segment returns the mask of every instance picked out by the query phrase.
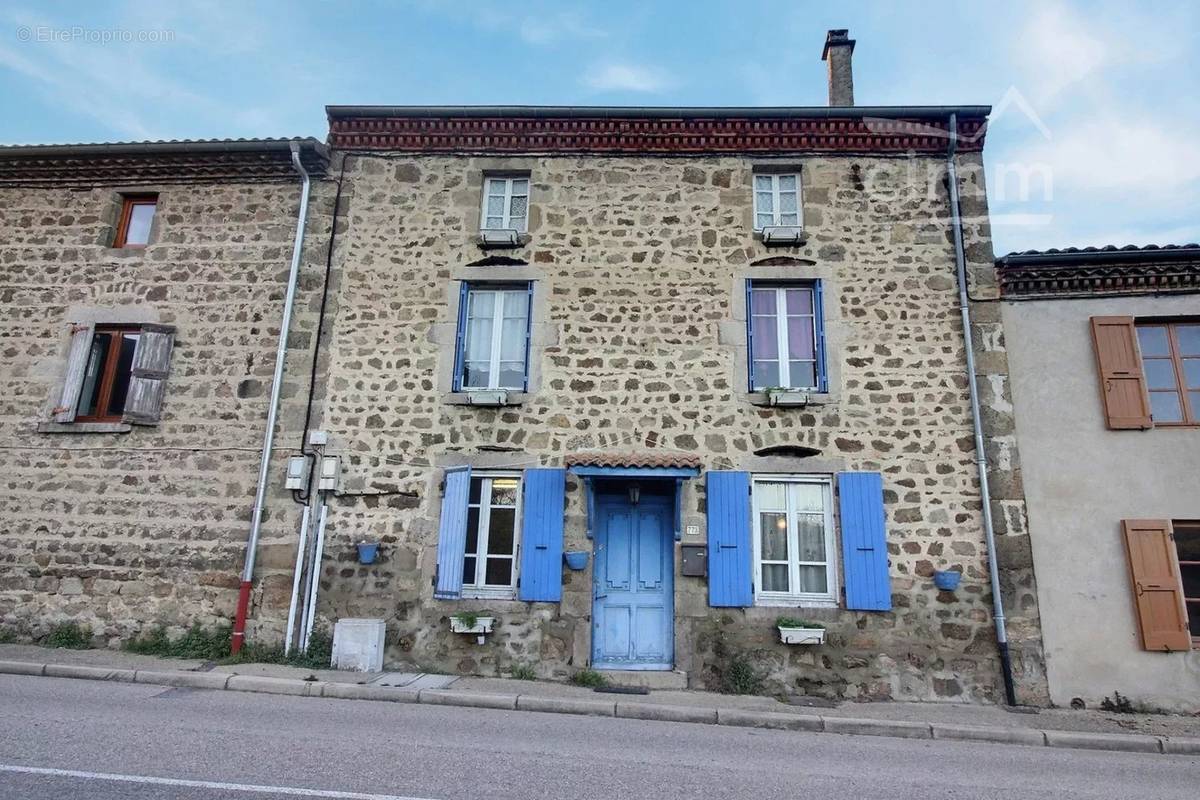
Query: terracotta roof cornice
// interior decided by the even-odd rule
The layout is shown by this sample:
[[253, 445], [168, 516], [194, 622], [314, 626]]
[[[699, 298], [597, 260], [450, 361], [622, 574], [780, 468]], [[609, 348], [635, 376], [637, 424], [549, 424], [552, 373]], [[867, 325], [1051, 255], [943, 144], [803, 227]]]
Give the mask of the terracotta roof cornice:
[[1010, 300], [1093, 297], [1098, 296], [1200, 292], [1200, 244], [1135, 247], [1073, 248], [1013, 253], [997, 260], [996, 268], [1002, 298]]
[[947, 147], [950, 113], [958, 114], [959, 150], [982, 151], [990, 106], [969, 106], [726, 108], [466, 106], [424, 107], [388, 106], [327, 106], [331, 147], [349, 150], [374, 150], [428, 153], [564, 153], [636, 155], [768, 154], [816, 152], [877, 154], [944, 153]]
[[89, 144], [0, 146], [0, 185], [46, 186], [63, 185], [125, 185], [202, 182], [249, 182], [295, 180], [297, 176], [291, 160], [291, 142], [299, 143], [302, 163], [314, 178], [323, 175], [328, 165], [328, 149], [313, 138], [301, 139], [197, 140]]

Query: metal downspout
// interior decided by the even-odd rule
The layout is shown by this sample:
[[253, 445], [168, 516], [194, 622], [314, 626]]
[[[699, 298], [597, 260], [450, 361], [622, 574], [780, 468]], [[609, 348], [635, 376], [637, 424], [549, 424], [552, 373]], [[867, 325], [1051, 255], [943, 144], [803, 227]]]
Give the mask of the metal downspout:
[[947, 173], [960, 307], [967, 364], [967, 371], [987, 555], [993, 601], [993, 614], [1007, 705], [1016, 706], [1016, 701], [996, 553], [986, 456], [984, 445], [970, 314], [957, 174], [955, 161], [957, 146], [957, 114], [951, 113], [949, 117], [949, 145], [947, 155]]
[[244, 643], [246, 619], [250, 597], [257, 545], [260, 533], [275, 429], [281, 392], [287, 344], [303, 246], [309, 199], [310, 177], [302, 164], [300, 143], [293, 141], [290, 146], [293, 165], [302, 178], [301, 199], [278, 343], [255, 498], [243, 569], [230, 651], [236, 655]]

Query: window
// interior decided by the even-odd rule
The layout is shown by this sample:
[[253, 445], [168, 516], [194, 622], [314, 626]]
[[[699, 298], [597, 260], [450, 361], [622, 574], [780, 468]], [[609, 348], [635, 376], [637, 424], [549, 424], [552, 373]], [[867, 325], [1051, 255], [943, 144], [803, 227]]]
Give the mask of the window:
[[1200, 521], [1182, 521], [1176, 520], [1173, 524], [1174, 539], [1180, 567], [1180, 574], [1190, 634], [1195, 643], [1200, 644]]
[[157, 200], [157, 195], [130, 195], [123, 198], [122, 210], [113, 244], [114, 248], [143, 247], [148, 243], [152, 224], [155, 215]]
[[465, 553], [463, 560], [463, 594], [477, 597], [510, 598], [515, 596], [521, 508], [521, 481], [519, 473], [486, 473], [472, 475], [469, 489]]
[[829, 479], [821, 476], [772, 476], [755, 478], [752, 487], [756, 604], [766, 605], [803, 604], [828, 605], [836, 603], [835, 545], [833, 536], [831, 486]]
[[120, 421], [124, 413], [132, 372], [134, 357], [140, 332], [137, 328], [112, 327], [108, 328], [97, 327], [93, 335], [90, 352], [84, 372], [75, 421]]
[[1137, 323], [1137, 336], [1148, 393], [1152, 420], [1155, 425], [1170, 424], [1200, 424], [1200, 322], [1173, 323], [1157, 322]]
[[824, 391], [826, 386], [824, 365], [822, 312], [819, 282], [803, 283], [765, 283], [748, 281], [748, 335], [751, 391], [761, 391], [771, 388]]
[[527, 375], [526, 369], [530, 328], [529, 317], [532, 285], [506, 286], [464, 283], [460, 304], [458, 367], [456, 371], [456, 390], [525, 390]]
[[754, 178], [754, 198], [755, 230], [761, 231], [765, 226], [799, 226], [803, 223], [800, 207], [800, 175], [796, 173], [755, 173]]
[[485, 230], [515, 230], [523, 234], [527, 229], [527, 218], [529, 195], [529, 177], [486, 177], [484, 183], [483, 206], [481, 216], [481, 228]]

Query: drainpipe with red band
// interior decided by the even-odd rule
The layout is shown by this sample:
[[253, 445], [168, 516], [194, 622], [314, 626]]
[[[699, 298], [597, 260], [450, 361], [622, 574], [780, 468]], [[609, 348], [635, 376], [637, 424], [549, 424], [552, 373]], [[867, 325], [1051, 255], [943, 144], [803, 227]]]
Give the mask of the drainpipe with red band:
[[257, 544], [261, 528], [274, 435], [281, 392], [286, 350], [302, 252], [310, 192], [310, 178], [301, 161], [299, 142], [293, 141], [291, 145], [292, 163], [302, 179], [301, 199], [275, 362], [273, 378], [250, 531], [247, 544], [231, 643], [231, 654], [238, 654], [244, 642], [246, 621], [249, 606]]

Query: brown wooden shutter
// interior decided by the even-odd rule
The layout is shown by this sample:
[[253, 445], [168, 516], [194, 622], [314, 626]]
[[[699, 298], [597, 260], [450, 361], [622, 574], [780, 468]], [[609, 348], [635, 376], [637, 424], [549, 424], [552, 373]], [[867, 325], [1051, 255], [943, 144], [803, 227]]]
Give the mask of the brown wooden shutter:
[[1157, 652], [1186, 651], [1192, 649], [1177, 556], [1170, 520], [1124, 520], [1122, 524], [1129, 561], [1135, 607], [1144, 650]]
[[1145, 378], [1137, 344], [1135, 323], [1133, 317], [1091, 317], [1091, 326], [1101, 384], [1101, 390], [1108, 429], [1145, 429], [1153, 427]]
[[161, 410], [175, 336], [175, 327], [148, 324], [142, 326], [133, 358], [132, 371], [123, 417], [124, 422], [142, 425], [157, 424], [161, 417]]
[[68, 350], [67, 363], [62, 390], [57, 407], [53, 411], [54, 422], [69, 423], [75, 419], [86, 370], [90, 356], [95, 326], [91, 322], [71, 325], [71, 338]]

